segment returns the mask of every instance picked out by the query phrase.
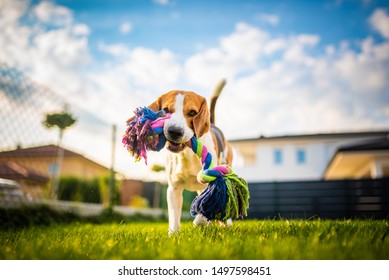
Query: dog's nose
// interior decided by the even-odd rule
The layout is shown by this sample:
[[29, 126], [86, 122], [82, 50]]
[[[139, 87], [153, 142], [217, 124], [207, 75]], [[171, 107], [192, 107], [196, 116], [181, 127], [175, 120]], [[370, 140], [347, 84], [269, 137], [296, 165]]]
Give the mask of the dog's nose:
[[168, 128], [168, 133], [171, 139], [174, 140], [179, 140], [183, 135], [183, 130], [181, 128], [174, 126], [172, 126]]

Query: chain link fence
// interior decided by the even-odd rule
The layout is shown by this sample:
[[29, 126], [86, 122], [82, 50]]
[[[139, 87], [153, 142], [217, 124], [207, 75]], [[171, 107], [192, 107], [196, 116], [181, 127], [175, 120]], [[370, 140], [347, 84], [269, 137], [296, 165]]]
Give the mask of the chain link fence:
[[[48, 198], [52, 187], [53, 178], [58, 170], [59, 166], [57, 157], [62, 146], [61, 178], [74, 179], [71, 184], [62, 184], [58, 194], [59, 198], [66, 196], [71, 200], [87, 202], [106, 202], [108, 198], [107, 188], [111, 172], [113, 147], [113, 125], [101, 119], [77, 105], [71, 103], [64, 97], [56, 93], [49, 88], [36, 82], [27, 75], [12, 66], [0, 61], [0, 176], [1, 180], [0, 199], [24, 197], [28, 200]], [[59, 129], [55, 128], [49, 129], [44, 125], [46, 115], [67, 111], [76, 120], [75, 124], [63, 131], [63, 142], [59, 143]], [[85, 185], [94, 185], [88, 189], [89, 193], [85, 193]]]

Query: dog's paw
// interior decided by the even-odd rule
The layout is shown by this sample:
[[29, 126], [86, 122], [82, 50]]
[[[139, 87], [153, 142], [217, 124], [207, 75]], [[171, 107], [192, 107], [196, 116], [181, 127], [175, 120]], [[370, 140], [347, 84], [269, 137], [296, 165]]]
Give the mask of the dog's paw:
[[229, 219], [225, 222], [221, 221], [216, 221], [216, 224], [222, 227], [230, 227], [234, 224], [233, 223], [231, 218]]
[[196, 215], [195, 220], [194, 218], [193, 225], [196, 226], [204, 226], [208, 224], [208, 222], [206, 218], [204, 216], [200, 215]]
[[179, 232], [179, 229], [173, 229], [169, 228], [168, 233], [169, 236], [173, 236]]

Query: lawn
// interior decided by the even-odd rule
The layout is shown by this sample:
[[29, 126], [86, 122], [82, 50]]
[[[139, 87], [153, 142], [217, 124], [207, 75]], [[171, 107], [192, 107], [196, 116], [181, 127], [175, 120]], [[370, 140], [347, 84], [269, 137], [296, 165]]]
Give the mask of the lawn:
[[63, 225], [33, 226], [20, 229], [14, 229], [0, 230], [0, 259], [158, 259], [389, 259], [389, 222], [385, 220], [348, 220], [340, 221], [318, 220], [267, 220], [263, 221], [236, 221], [232, 227], [224, 228], [214, 225], [201, 228], [194, 228], [190, 222], [183, 223], [181, 231], [170, 238], [167, 234], [167, 223], [163, 222], [144, 223], [144, 222], [104, 224], [100, 225], [80, 223], [75, 223]]

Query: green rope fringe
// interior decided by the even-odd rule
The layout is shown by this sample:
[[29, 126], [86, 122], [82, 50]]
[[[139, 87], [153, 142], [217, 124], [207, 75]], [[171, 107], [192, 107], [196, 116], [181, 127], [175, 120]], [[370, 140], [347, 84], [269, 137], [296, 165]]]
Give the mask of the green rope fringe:
[[248, 201], [250, 196], [247, 182], [242, 178], [237, 176], [235, 173], [225, 175], [225, 181], [227, 188], [227, 195], [228, 199], [226, 205], [226, 211], [224, 220], [227, 220], [229, 218], [237, 218], [247, 216], [247, 210], [249, 207], [249, 203]]

